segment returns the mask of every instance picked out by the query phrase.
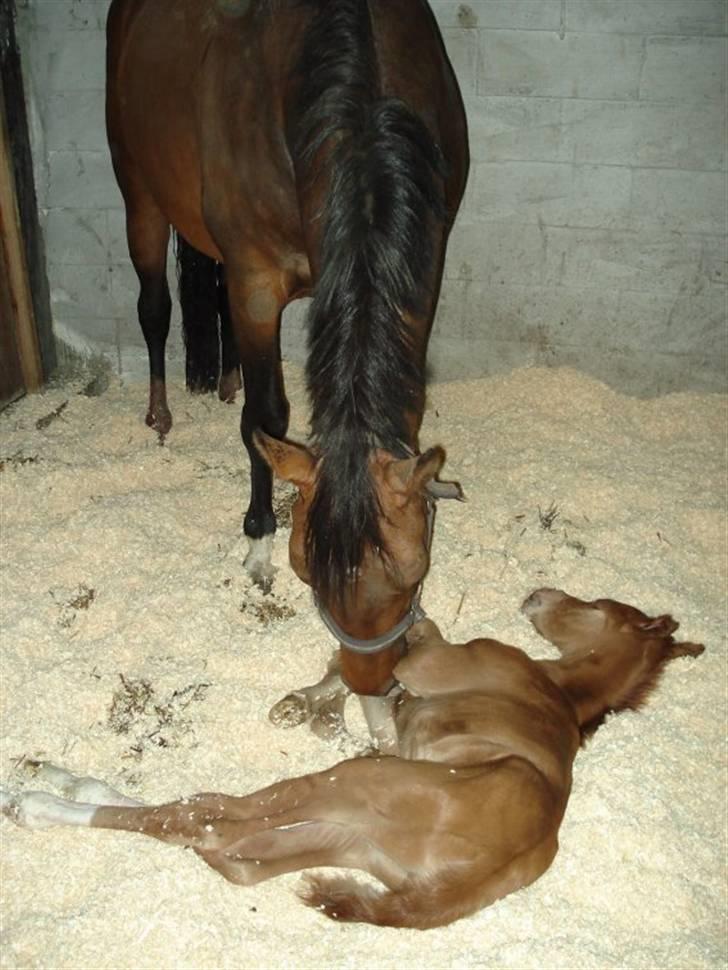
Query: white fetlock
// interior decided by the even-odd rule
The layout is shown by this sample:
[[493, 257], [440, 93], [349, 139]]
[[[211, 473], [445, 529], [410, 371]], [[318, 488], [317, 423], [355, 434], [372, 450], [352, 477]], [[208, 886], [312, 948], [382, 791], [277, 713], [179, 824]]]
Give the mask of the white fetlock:
[[244, 562], [244, 566], [256, 585], [260, 587], [264, 592], [270, 592], [276, 571], [271, 562], [274, 535], [270, 534], [258, 539], [249, 539], [249, 550]]
[[45, 792], [29, 791], [11, 797], [2, 803], [2, 812], [19, 826], [33, 829], [40, 829], [58, 825], [89, 826], [96, 810], [95, 806], [70, 802]]

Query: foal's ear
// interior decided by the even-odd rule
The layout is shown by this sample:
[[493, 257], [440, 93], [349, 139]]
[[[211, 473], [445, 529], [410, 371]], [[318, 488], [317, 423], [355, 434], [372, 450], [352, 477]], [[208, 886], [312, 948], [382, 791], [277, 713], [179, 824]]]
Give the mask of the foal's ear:
[[405, 459], [393, 460], [387, 469], [387, 481], [396, 492], [410, 494], [422, 491], [430, 481], [434, 479], [441, 469], [445, 461], [445, 453], [443, 448], [438, 446], [429, 449], [422, 454]]
[[291, 482], [300, 489], [310, 485], [314, 482], [316, 461], [312, 453], [305, 446], [271, 437], [261, 430], [256, 430], [253, 435], [254, 444], [261, 455], [277, 477]]
[[704, 645], [690, 642], [685, 642], [681, 643], [671, 643], [667, 653], [668, 659], [673, 659], [682, 656], [689, 656], [696, 657], [702, 654], [705, 649]]
[[669, 636], [679, 627], [679, 623], [670, 616], [666, 614], [654, 618], [650, 618], [638, 624], [640, 631], [659, 636]]

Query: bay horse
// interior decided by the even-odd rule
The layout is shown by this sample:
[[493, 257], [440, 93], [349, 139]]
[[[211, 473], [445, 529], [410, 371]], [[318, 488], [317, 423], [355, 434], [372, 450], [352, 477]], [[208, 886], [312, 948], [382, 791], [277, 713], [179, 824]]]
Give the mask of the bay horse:
[[[170, 226], [196, 251], [224, 266], [230, 322], [242, 368], [245, 397], [240, 430], [251, 461], [251, 492], [243, 527], [250, 544], [245, 567], [264, 589], [271, 581], [270, 549], [276, 522], [272, 507], [272, 465], [282, 467], [301, 492], [305, 548], [298, 573], [312, 586], [320, 608], [342, 644], [342, 676], [357, 694], [383, 694], [392, 684], [392, 670], [403, 648], [403, 632], [417, 617], [412, 603], [429, 563], [430, 501], [427, 491], [445, 459], [441, 448], [418, 454], [418, 433], [423, 413], [426, 347], [439, 292], [447, 239], [464, 190], [468, 166], [467, 128], [460, 93], [433, 16], [425, 0], [112, 0], [107, 23], [107, 127], [113, 165], [125, 202], [129, 251], [141, 285], [137, 311], [149, 354], [150, 384], [147, 423], [163, 435], [172, 427], [165, 389], [165, 348], [171, 305], [165, 270]], [[312, 451], [284, 443], [290, 413], [283, 386], [279, 334], [282, 310], [292, 299], [312, 294], [308, 323], [307, 387], [311, 403]], [[224, 396], [234, 395], [235, 374], [223, 374]]]
[[149, 806], [123, 795], [94, 778], [79, 778], [49, 763], [27, 763], [32, 774], [61, 791], [61, 798], [44, 791], [6, 792], [0, 799], [4, 813], [21, 825], [37, 829], [52, 825], [76, 825], [139, 832], [173, 844], [188, 846], [234, 884], [251, 885], [282, 873], [323, 866], [358, 868], [377, 878], [384, 886], [365, 886], [346, 876], [320, 876], [309, 880], [302, 899], [334, 919], [422, 929], [444, 925], [533, 882], [549, 867], [558, 849], [558, 834], [571, 789], [572, 764], [582, 741], [596, 729], [608, 712], [637, 708], [645, 701], [667, 663], [679, 656], [698, 656], [705, 649], [699, 644], [674, 641], [677, 622], [668, 615], [650, 617], [634, 607], [604, 598], [587, 603], [553, 588], [534, 591], [521, 606], [539, 633], [559, 647], [560, 659], [534, 660], [517, 648], [487, 638], [459, 645], [447, 644], [432, 621], [418, 621], [407, 633], [411, 652], [398, 663], [395, 673], [407, 692], [396, 715], [398, 756], [349, 759], [325, 771], [280, 782], [243, 797], [210, 793], [159, 806]]

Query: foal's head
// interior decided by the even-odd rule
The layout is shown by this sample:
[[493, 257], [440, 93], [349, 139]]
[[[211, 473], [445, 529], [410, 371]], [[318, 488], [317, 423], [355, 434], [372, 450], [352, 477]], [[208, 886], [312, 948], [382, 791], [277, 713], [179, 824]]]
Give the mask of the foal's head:
[[522, 609], [540, 634], [557, 646], [562, 656], [561, 660], [544, 665], [552, 677], [572, 697], [583, 733], [595, 730], [607, 712], [641, 707], [656, 684], [666, 664], [679, 656], [697, 656], [705, 650], [702, 644], [675, 641], [672, 635], [680, 625], [669, 615], [649, 616], [632, 606], [609, 599], [600, 599], [587, 602], [555, 589], [538, 589], [523, 602]]
[[[256, 433], [256, 444], [276, 475], [293, 483], [299, 491], [292, 512], [292, 528], [289, 546], [290, 562], [297, 576], [314, 589], [319, 606], [333, 632], [339, 631], [344, 638], [369, 643], [392, 632], [409, 612], [429, 565], [429, 545], [433, 513], [432, 500], [427, 488], [442, 467], [445, 457], [442, 448], [433, 448], [421, 455], [399, 459], [380, 449], [373, 449], [368, 458], [368, 469], [376, 513], [380, 545], [364, 542], [360, 563], [336, 584], [318, 582], [311, 563], [312, 509], [315, 503], [322, 459], [303, 446]], [[403, 634], [379, 651], [365, 654], [356, 653], [342, 642], [342, 677], [357, 693], [372, 694], [385, 692], [392, 684], [392, 671], [403, 649]], [[315, 521], [317, 545], [347, 541], [346, 537], [333, 534], [327, 522]]]

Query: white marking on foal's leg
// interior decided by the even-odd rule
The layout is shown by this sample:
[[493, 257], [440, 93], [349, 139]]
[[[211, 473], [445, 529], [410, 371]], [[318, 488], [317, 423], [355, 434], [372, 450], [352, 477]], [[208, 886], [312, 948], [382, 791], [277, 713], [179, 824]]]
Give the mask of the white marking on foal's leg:
[[56, 787], [65, 797], [74, 801], [99, 805], [136, 807], [143, 805], [142, 801], [128, 797], [101, 780], [90, 776], [78, 776], [63, 768], [48, 762], [33, 762], [28, 764], [35, 777]]
[[71, 826], [90, 826], [94, 815], [97, 809], [96, 805], [72, 802], [57, 797], [46, 792], [28, 791], [7, 797], [5, 792], [1, 801], [3, 814], [20, 826], [35, 829], [40, 829], [56, 825]]
[[392, 754], [396, 753], [398, 749], [398, 742], [394, 718], [394, 704], [399, 691], [393, 689], [388, 695], [380, 696], [360, 695], [359, 699], [366, 722], [371, 736], [378, 749], [383, 753]]
[[243, 565], [255, 583], [265, 592], [270, 592], [276, 571], [271, 562], [273, 541], [274, 535], [270, 534], [258, 539], [248, 539], [249, 545], [249, 550]]

